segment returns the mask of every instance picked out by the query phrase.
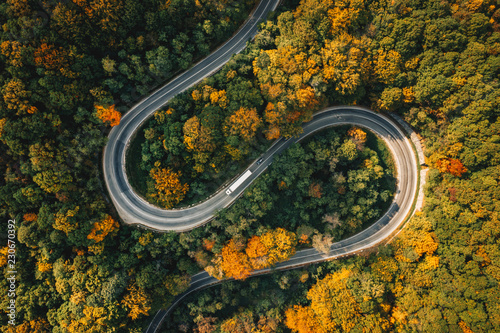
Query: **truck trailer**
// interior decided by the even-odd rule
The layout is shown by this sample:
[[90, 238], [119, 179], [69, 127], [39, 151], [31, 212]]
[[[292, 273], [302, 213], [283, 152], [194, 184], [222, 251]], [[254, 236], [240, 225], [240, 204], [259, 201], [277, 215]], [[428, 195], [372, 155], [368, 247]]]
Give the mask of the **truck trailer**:
[[248, 170], [239, 178], [226, 190], [226, 194], [228, 195], [235, 191], [245, 180], [249, 178], [252, 173], [250, 170]]

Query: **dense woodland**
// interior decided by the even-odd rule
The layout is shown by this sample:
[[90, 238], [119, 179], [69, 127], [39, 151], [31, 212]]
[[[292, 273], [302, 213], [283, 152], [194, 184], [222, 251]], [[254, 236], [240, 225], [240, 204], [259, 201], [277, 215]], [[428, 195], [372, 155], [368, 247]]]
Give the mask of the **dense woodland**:
[[[425, 206], [396, 240], [368, 257], [358, 257], [234, 284], [224, 284], [220, 298], [214, 290], [205, 291], [174, 314], [170, 331], [245, 332], [255, 329], [264, 332], [393, 331], [482, 332], [500, 331], [500, 228], [499, 215], [500, 147], [499, 97], [500, 49], [499, 3], [489, 0], [429, 1], [305, 0], [285, 2], [280, 13], [262, 25], [260, 33], [244, 52], [234, 57], [220, 72], [174, 100], [151, 121], [151, 127], [143, 130], [141, 170], [151, 183], [144, 191], [160, 204], [169, 206], [206, 196], [215, 185], [210, 179], [227, 177], [238, 171], [223, 168], [230, 163], [237, 169], [260, 154], [270, 139], [298, 134], [302, 123], [324, 104], [363, 104], [381, 112], [398, 112], [424, 137], [429, 171]], [[204, 266], [212, 275], [245, 278], [250, 269], [282, 260], [316, 236], [317, 249], [349, 233], [379, 214], [391, 184], [382, 148], [361, 144], [361, 132], [332, 132], [328, 146], [322, 137], [296, 146], [279, 158], [305, 162], [283, 171], [275, 164], [237, 203], [206, 227], [182, 234], [158, 234], [121, 225], [107, 198], [100, 174], [99, 158], [110, 126], [116, 125], [127, 106], [227, 38], [247, 15], [254, 2], [236, 1], [52, 1], [8, 0], [1, 4], [0, 85], [0, 213], [2, 220], [17, 219], [17, 328], [8, 327], [5, 313], [0, 320], [3, 331], [20, 332], [140, 332], [156, 309], [166, 305], [189, 284], [189, 276]], [[154, 185], [165, 180], [177, 184], [177, 195], [163, 195]], [[344, 214], [338, 211], [361, 185], [365, 203], [352, 202]], [[279, 200], [294, 200], [306, 198], [307, 206], [295, 206], [289, 212]], [[369, 178], [349, 183], [349, 172]], [[7, 280], [1, 279], [0, 292], [7, 295]], [[321, 199], [333, 196], [332, 208]], [[2, 311], [7, 308], [7, 298], [1, 298]], [[0, 233], [0, 240], [6, 245], [6, 233]], [[0, 263], [6, 273], [4, 255]]]
[[[265, 100], [268, 82], [293, 92], [311, 87], [318, 99], [326, 98], [330, 104], [364, 104], [380, 111], [398, 112], [424, 137], [429, 171], [424, 210], [414, 216], [396, 240], [369, 255], [313, 266], [307, 269], [275, 274], [271, 277], [253, 278], [244, 283], [227, 283], [216, 289], [202, 292], [175, 311], [168, 331], [223, 332], [329, 332], [333, 331], [372, 332], [396, 331], [475, 332], [500, 332], [500, 277], [499, 168], [500, 136], [499, 105], [500, 33], [498, 4], [493, 1], [400, 1], [396, 2], [346, 1], [302, 1], [297, 9], [281, 14], [274, 23], [268, 22], [255, 41], [257, 58], [251, 63]], [[308, 76], [304, 64], [320, 67], [316, 75]], [[262, 116], [269, 132], [274, 124], [267, 120], [265, 105]], [[307, 80], [294, 87], [292, 78], [301, 79]]]
[[[182, 288], [165, 288], [168, 283], [183, 284], [191, 262], [181, 249], [178, 235], [154, 235], [121, 225], [107, 198], [101, 174], [100, 158], [109, 127], [119, 123], [120, 116], [134, 101], [208, 53], [214, 47], [229, 38], [253, 8], [255, 1], [144, 1], [120, 0], [86, 1], [54, 1], [8, 0], [0, 4], [0, 133], [0, 214], [5, 231], [0, 233], [2, 258], [0, 265], [6, 273], [7, 219], [16, 219], [16, 255], [17, 265], [16, 328], [7, 327], [7, 297], [1, 297], [2, 315], [0, 321], [1, 331], [34, 332], [95, 332], [114, 331], [141, 332], [149, 313], [165, 304]], [[1, 279], [0, 288], [3, 295], [7, 295], [7, 280]], [[151, 252], [144, 247], [151, 242], [158, 244]]]
[[[393, 197], [394, 184], [391, 170], [388, 166], [385, 173], [383, 166], [393, 160], [383, 161], [378, 155], [388, 155], [387, 147], [372, 134], [366, 140], [366, 133], [355, 127], [348, 129], [332, 129], [316, 134], [308, 140], [292, 146], [275, 160], [265, 173], [256, 180], [233, 206], [219, 213], [216, 218], [198, 232], [183, 235], [196, 245], [195, 236], [202, 240], [202, 248], [193, 253], [187, 253], [211, 275], [218, 278], [232, 277], [238, 279], [246, 279], [253, 270], [271, 266], [277, 262], [286, 260], [295, 253], [296, 249], [313, 246], [319, 251], [326, 252], [332, 243], [358, 231], [380, 216]], [[368, 141], [378, 150], [380, 154], [368, 147]]]

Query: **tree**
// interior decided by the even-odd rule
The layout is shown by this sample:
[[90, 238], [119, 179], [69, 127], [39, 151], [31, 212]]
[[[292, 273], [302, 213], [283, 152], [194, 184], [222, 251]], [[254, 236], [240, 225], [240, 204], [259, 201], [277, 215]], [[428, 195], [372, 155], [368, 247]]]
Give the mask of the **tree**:
[[353, 140], [346, 139], [342, 145], [337, 149], [337, 153], [340, 158], [344, 158], [349, 161], [353, 161], [358, 155], [356, 143], [353, 142]]
[[286, 310], [285, 315], [285, 325], [294, 332], [303, 333], [326, 333], [327, 331], [323, 329], [323, 328], [318, 321], [314, 313], [310, 307], [307, 307], [294, 305], [293, 307]]
[[91, 231], [87, 238], [93, 240], [97, 243], [103, 241], [106, 236], [110, 233], [114, 231], [119, 228], [119, 224], [111, 216], [108, 215], [102, 220], [94, 223]]
[[276, 228], [276, 229], [269, 231], [262, 235], [260, 239], [263, 245], [267, 248], [268, 254], [268, 264], [273, 265], [278, 262], [283, 261], [287, 259], [295, 254], [296, 239], [296, 235], [292, 232], [286, 230], [282, 228]]
[[401, 61], [401, 57], [399, 53], [393, 50], [387, 51], [380, 49], [377, 52], [377, 56], [375, 66], [375, 72], [380, 82], [384, 83], [389, 85], [393, 83], [396, 77], [400, 73]]
[[356, 148], [360, 151], [362, 151], [364, 147], [364, 145], [366, 141], [366, 133], [362, 130], [361, 129], [356, 127], [352, 127], [347, 133], [350, 138], [351, 136], [352, 141], [356, 144]]
[[320, 184], [318, 183], [311, 183], [311, 185], [309, 187], [309, 195], [314, 198], [321, 198], [323, 190]]
[[168, 291], [171, 295], [176, 296], [182, 293], [188, 289], [190, 285], [191, 277], [188, 275], [168, 275], [165, 281], [165, 285]]
[[68, 56], [65, 51], [61, 48], [57, 49], [54, 45], [51, 45], [46, 43], [42, 43], [34, 52], [34, 61], [37, 66], [42, 66], [49, 70], [57, 70], [62, 71], [68, 67]]
[[256, 329], [255, 324], [253, 320], [253, 315], [251, 311], [246, 311], [237, 315], [224, 321], [221, 325], [221, 331], [224, 333], [243, 333], [254, 332]]
[[250, 141], [254, 137], [262, 122], [255, 108], [249, 109], [242, 107], [240, 107], [236, 112], [227, 119], [225, 129], [226, 135], [235, 135], [239, 136], [246, 141]]
[[250, 275], [251, 269], [248, 257], [245, 253], [241, 252], [236, 245], [235, 241], [231, 239], [228, 244], [224, 246], [221, 253], [222, 259], [220, 266], [224, 272], [227, 277], [232, 278], [230, 277], [240, 280], [244, 280]]
[[108, 123], [112, 127], [118, 125], [120, 122], [121, 117], [121, 113], [119, 112], [115, 109], [115, 105], [112, 105], [108, 107], [101, 106], [99, 105], [95, 105], [96, 114], [99, 119], [104, 123]]
[[154, 182], [155, 193], [151, 193], [150, 196], [156, 200], [160, 204], [167, 209], [170, 209], [183, 200], [185, 195], [189, 189], [188, 183], [182, 184], [180, 180], [182, 173], [173, 171], [169, 168], [160, 168], [159, 163], [155, 163], [155, 168], [150, 170], [150, 175]]
[[451, 174], [457, 177], [461, 177], [463, 174], [467, 172], [467, 169], [462, 163], [459, 159], [451, 158], [444, 158], [446, 159], [441, 159], [436, 162], [436, 166], [438, 170], [442, 173], [446, 172]]
[[13, 41], [5, 40], [0, 45], [0, 51], [3, 55], [7, 57], [10, 64], [15, 67], [23, 67], [24, 61], [23, 52], [25, 48], [22, 44], [17, 41]]
[[2, 137], [3, 131], [5, 126], [7, 122], [7, 118], [1, 118], [0, 121], [0, 140]]
[[64, 189], [67, 185], [72, 183], [73, 179], [67, 170], [58, 170], [48, 169], [36, 174], [33, 178], [33, 181], [39, 185], [43, 190], [49, 193], [57, 193]]
[[333, 237], [329, 236], [330, 235], [315, 234], [312, 238], [312, 244], [315, 249], [320, 253], [329, 254], [331, 245], [333, 244]]
[[[4, 332], [9, 333], [45, 333], [50, 332], [51, 328], [51, 327], [45, 318], [35, 318], [35, 319], [23, 322], [18, 325], [15, 326], [15, 328], [9, 325], [11, 327], [6, 331]], [[10, 328], [14, 328], [11, 331]]]
[[344, 331], [348, 331], [352, 329], [360, 318], [360, 310], [358, 305], [347, 285], [347, 279], [351, 276], [352, 272], [344, 268], [340, 271], [328, 275], [323, 279], [318, 281], [308, 292], [307, 297], [311, 302], [311, 309], [316, 316], [322, 328], [329, 332], [341, 329]]
[[183, 127], [184, 137], [184, 143], [187, 149], [198, 152], [210, 152], [214, 150], [216, 146], [212, 137], [210, 129], [202, 125], [198, 117], [194, 116], [186, 121]]
[[273, 103], [268, 103], [265, 109], [264, 113], [264, 117], [266, 121], [270, 124], [268, 128], [265, 133], [268, 140], [271, 140], [279, 138], [281, 134], [281, 130], [279, 124], [280, 120], [279, 116], [280, 116], [275, 107]]
[[262, 243], [259, 236], [253, 236], [248, 242], [245, 251], [250, 261], [251, 265], [254, 269], [260, 269], [269, 266], [268, 257], [267, 255], [269, 251], [267, 247]]
[[[405, 99], [404, 90], [397, 87], [387, 88], [382, 92], [381, 99], [377, 101], [377, 106], [380, 110], [392, 112], [398, 109], [402, 104]], [[412, 96], [407, 97], [411, 100]], [[408, 94], [409, 92], [407, 89], [406, 91]]]
[[31, 96], [31, 91], [25, 91], [26, 87], [22, 81], [18, 79], [12, 79], [4, 86], [3, 93], [3, 98], [7, 108], [11, 110], [15, 110], [17, 115], [32, 114], [37, 112], [37, 107], [31, 106], [29, 100]]
[[6, 246], [1, 248], [0, 249], [0, 268], [7, 265], [7, 261], [8, 249], [10, 249]]
[[81, 207], [77, 206], [72, 209], [66, 209], [62, 208], [56, 213], [55, 217], [55, 221], [53, 226], [55, 229], [63, 231], [67, 235], [78, 228], [79, 224], [76, 217]]
[[212, 317], [198, 317], [197, 319], [196, 317], [197, 325], [194, 331], [197, 333], [210, 333], [214, 332], [217, 328], [216, 324], [215, 326], [214, 324], [217, 319], [218, 318]]
[[121, 302], [122, 305], [128, 309], [128, 315], [132, 320], [136, 320], [139, 316], [144, 315], [148, 316], [151, 305], [151, 300], [149, 296], [144, 289], [140, 288], [134, 283], [131, 283], [127, 288], [128, 293], [124, 297]]

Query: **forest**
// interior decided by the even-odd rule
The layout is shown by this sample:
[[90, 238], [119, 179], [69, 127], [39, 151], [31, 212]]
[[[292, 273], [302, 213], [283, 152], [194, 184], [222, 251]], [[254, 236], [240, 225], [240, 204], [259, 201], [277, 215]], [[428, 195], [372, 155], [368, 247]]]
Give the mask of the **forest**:
[[[499, 170], [500, 135], [499, 106], [500, 32], [498, 3], [491, 1], [347, 1], [301, 1], [297, 8], [281, 14], [275, 22], [268, 22], [255, 39], [257, 58], [252, 62], [254, 75], [265, 97], [268, 82], [292, 89], [290, 81], [298, 67], [290, 64], [300, 56], [302, 66], [313, 62], [320, 67], [317, 77], [308, 77], [307, 84], [330, 104], [362, 104], [382, 112], [397, 112], [424, 137], [426, 161], [429, 166], [424, 208], [413, 217], [396, 240], [365, 255], [311, 266], [300, 270], [273, 273], [270, 277], [251, 278], [244, 282], [228, 282], [193, 296], [174, 312], [164, 331], [227, 332], [367, 332], [411, 331], [460, 332], [500, 332], [500, 277]], [[305, 78], [303, 69], [298, 76]], [[267, 120], [264, 106], [263, 119]]]
[[[500, 107], [500, 8], [495, 0], [338, 0], [285, 1], [243, 52], [235, 56], [219, 72], [174, 99], [151, 119], [132, 146], [143, 157], [131, 167], [147, 186], [137, 190], [160, 206], [171, 207], [201, 200], [264, 151], [273, 139], [300, 134], [301, 124], [325, 105], [363, 105], [379, 112], [397, 112], [423, 137], [429, 169], [423, 210], [412, 218], [398, 238], [368, 254], [257, 278], [247, 278], [251, 269], [271, 265], [290, 256], [298, 248], [314, 245], [318, 249], [359, 229], [379, 215], [392, 195], [391, 164], [383, 147], [371, 133], [353, 127], [331, 130], [291, 148], [278, 159], [294, 167], [282, 168], [276, 162], [233, 206], [204, 227], [185, 233], [155, 233], [122, 224], [108, 199], [101, 175], [100, 157], [110, 128], [119, 124], [120, 116], [137, 100], [203, 56], [230, 36], [248, 15], [256, 1], [171, 0], [167, 1], [97, 0], [59, 1], [7, 0], [0, 5], [0, 173], [0, 214], [5, 232], [0, 233], [0, 266], [7, 278], [7, 220], [16, 220], [16, 327], [7, 324], [7, 297], [0, 298], [2, 332], [141, 332], [157, 309], [165, 307], [189, 285], [189, 276], [203, 268], [216, 277], [231, 276], [245, 281], [229, 282], [194, 295], [173, 312], [165, 331], [200, 332], [279, 332], [384, 331], [500, 332], [500, 186]], [[0, 281], [0, 293], [8, 294], [8, 280]], [[283, 202], [306, 202], [286, 209]]]

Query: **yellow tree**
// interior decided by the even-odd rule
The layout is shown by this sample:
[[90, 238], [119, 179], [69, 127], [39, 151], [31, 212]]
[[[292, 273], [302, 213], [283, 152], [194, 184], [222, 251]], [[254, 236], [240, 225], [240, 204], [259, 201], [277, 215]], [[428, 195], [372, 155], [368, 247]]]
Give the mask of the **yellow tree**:
[[282, 228], [278, 228], [262, 235], [260, 239], [263, 245], [267, 248], [268, 254], [268, 264], [272, 265], [278, 262], [283, 261], [295, 254], [295, 247], [297, 242], [295, 234]]
[[150, 176], [154, 181], [154, 185], [156, 192], [149, 195], [158, 201], [158, 203], [168, 209], [171, 208], [177, 204], [182, 200], [189, 189], [188, 183], [182, 184], [180, 178], [182, 174], [181, 172], [175, 172], [168, 168], [160, 168], [157, 161], [154, 168], [150, 172]]
[[240, 107], [237, 111], [226, 120], [226, 125], [224, 129], [227, 135], [235, 135], [240, 136], [243, 140], [248, 141], [254, 137], [257, 130], [261, 125], [262, 122], [255, 108], [250, 109], [242, 107]]
[[266, 107], [264, 112], [264, 116], [265, 120], [269, 123], [269, 126], [265, 134], [267, 139], [270, 140], [276, 139], [280, 137], [280, 133], [281, 133], [279, 125], [280, 120], [280, 116], [279, 112], [275, 109], [275, 105], [272, 103], [268, 103]]
[[333, 8], [328, 10], [328, 16], [330, 20], [331, 27], [330, 31], [331, 35], [335, 35], [339, 34], [339, 32], [347, 30], [347, 29], [351, 22], [349, 10], [347, 9], [342, 9], [336, 6]]
[[210, 101], [212, 105], [217, 105], [223, 108], [226, 108], [228, 104], [228, 100], [226, 95], [226, 91], [224, 90], [219, 90], [221, 91], [214, 90], [210, 95]]
[[132, 320], [136, 320], [140, 315], [147, 315], [151, 307], [151, 300], [149, 296], [144, 289], [137, 287], [135, 283], [128, 286], [127, 290], [128, 292], [122, 300], [121, 302], [128, 310], [128, 315]]
[[48, 272], [52, 270], [53, 265], [51, 263], [43, 262], [38, 262], [37, 265], [38, 271], [43, 272]]
[[0, 51], [3, 55], [7, 57], [8, 61], [12, 66], [17, 67], [22, 67], [23, 65], [23, 54], [22, 52], [25, 47], [20, 43], [17, 41], [7, 41], [9, 40], [2, 42], [0, 45]]
[[30, 105], [29, 100], [31, 96], [31, 92], [25, 90], [25, 85], [21, 80], [17, 79], [12, 79], [4, 86], [3, 93], [3, 98], [7, 108], [11, 110], [16, 110], [16, 115], [22, 115], [27, 113], [32, 114], [37, 112], [37, 108]]
[[73, 209], [62, 209], [57, 212], [55, 216], [55, 222], [53, 226], [55, 229], [63, 231], [67, 235], [78, 228], [78, 223], [75, 216], [76, 216], [79, 210], [79, 206], [77, 206]]
[[309, 86], [308, 86], [301, 88], [296, 91], [296, 99], [300, 108], [308, 109], [312, 112], [313, 108], [319, 104], [319, 101], [314, 92], [313, 88]]
[[375, 73], [380, 81], [386, 84], [392, 84], [398, 74], [400, 73], [402, 64], [401, 55], [397, 52], [393, 50], [385, 51], [379, 48], [377, 55], [375, 63]]
[[280, 96], [282, 95], [283, 91], [283, 86], [282, 84], [278, 84], [264, 83], [266, 84], [261, 84], [260, 88], [263, 94], [271, 100], [275, 100]]
[[121, 17], [121, 11], [123, 7], [123, 0], [96, 0], [94, 1], [89, 1], [88, 5], [84, 9], [86, 14], [91, 18], [97, 18], [97, 23], [102, 31], [115, 32], [119, 25]]
[[366, 134], [364, 131], [357, 127], [352, 127], [348, 132], [348, 136], [350, 136], [352, 140], [356, 145], [357, 150], [362, 150], [366, 141]]
[[185, 123], [183, 127], [184, 137], [184, 143], [187, 149], [190, 150], [200, 152], [210, 152], [215, 149], [215, 145], [211, 134], [211, 130], [207, 127], [202, 125], [198, 117], [194, 115], [192, 118], [188, 119]]
[[6, 246], [1, 248], [0, 249], [0, 268], [6, 265], [7, 263], [8, 247]]
[[1, 139], [3, 132], [4, 129], [7, 122], [7, 118], [1, 118], [0, 121], [0, 139]]
[[342, 95], [347, 95], [355, 92], [359, 86], [369, 75], [371, 68], [370, 58], [368, 52], [370, 41], [365, 37], [358, 39], [345, 33], [343, 33], [331, 41], [327, 41], [324, 47], [320, 50], [321, 58], [323, 65], [322, 75], [326, 82], [335, 84], [335, 90]]
[[30, 15], [32, 11], [30, 6], [28, 2], [28, 0], [7, 0], [6, 2], [9, 6], [8, 11], [12, 14], [18, 17], [26, 16]]
[[308, 292], [307, 297], [311, 302], [310, 306], [322, 328], [328, 332], [336, 331], [340, 330], [349, 332], [361, 318], [359, 306], [347, 285], [347, 281], [351, 274], [351, 270], [343, 269], [340, 271], [328, 275], [323, 279], [318, 281]]
[[257, 328], [254, 323], [253, 316], [252, 312], [248, 311], [242, 312], [244, 313], [239, 313], [233, 317], [226, 320], [221, 324], [221, 332], [226, 333], [238, 333], [257, 332]]
[[43, 318], [37, 318], [32, 320], [27, 320], [15, 326], [11, 326], [4, 333], [46, 333], [51, 332], [51, 327], [47, 321]]

